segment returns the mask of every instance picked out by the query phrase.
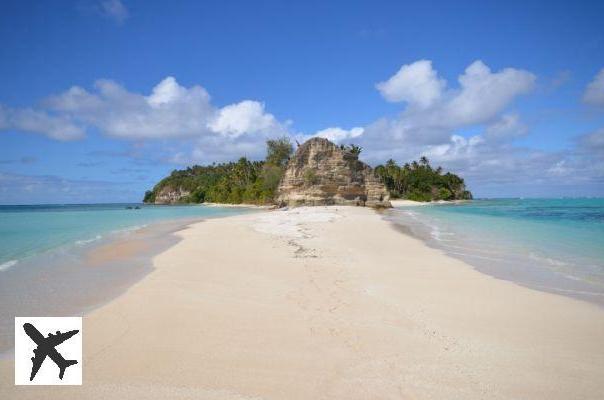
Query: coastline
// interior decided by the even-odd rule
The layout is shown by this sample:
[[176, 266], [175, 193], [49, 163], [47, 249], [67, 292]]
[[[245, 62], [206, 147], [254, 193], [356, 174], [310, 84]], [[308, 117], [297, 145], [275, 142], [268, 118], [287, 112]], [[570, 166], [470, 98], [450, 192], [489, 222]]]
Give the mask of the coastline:
[[[532, 230], [533, 236], [528, 238], [522, 230], [529, 223], [531, 228], [546, 226], [540, 221], [524, 220], [514, 221], [512, 226], [504, 217], [498, 220], [488, 220], [479, 214], [480, 221], [471, 212], [464, 214], [434, 213], [438, 210], [462, 210], [456, 207], [450, 208], [440, 206], [457, 205], [459, 202], [413, 204], [406, 201], [383, 213], [384, 218], [392, 223], [399, 231], [417, 238], [430, 247], [442, 251], [448, 256], [458, 259], [470, 265], [480, 272], [496, 278], [506, 280], [532, 289], [561, 295], [590, 302], [604, 308], [604, 294], [601, 281], [597, 275], [589, 275], [596, 268], [597, 257], [588, 258], [580, 258], [581, 252], [574, 247], [572, 242], [565, 238], [563, 242], [567, 247], [566, 257], [562, 258], [556, 248], [560, 243], [560, 238], [548, 236], [549, 247], [543, 247], [543, 240], [537, 247], [531, 239], [540, 238], [539, 231]], [[488, 230], [488, 226], [497, 226], [500, 231], [508, 233], [495, 237]], [[567, 236], [577, 232], [570, 230], [569, 226], [547, 226], [548, 230], [553, 231], [557, 228], [567, 229]], [[440, 207], [416, 209], [416, 205], [433, 204]], [[464, 217], [464, 221], [447, 219], [456, 215]], [[480, 231], [476, 230], [476, 222], [480, 222]], [[483, 207], [478, 199], [474, 204]], [[474, 226], [468, 221], [474, 217]], [[589, 243], [584, 237], [578, 240]], [[515, 236], [510, 236], [513, 230]]]
[[[225, 215], [239, 215], [241, 212], [221, 207], [221, 210], [207, 214], [186, 216], [175, 214], [162, 219], [148, 219], [116, 230], [96, 232], [94, 240], [80, 240], [43, 251], [29, 258], [21, 259], [15, 266], [0, 271], [0, 358], [10, 357], [13, 351], [14, 335], [13, 316], [37, 316], [41, 315], [64, 316], [84, 316], [114, 299], [153, 270], [153, 258], [178, 242], [181, 238], [175, 233], [194, 223], [200, 223], [208, 219], [219, 218]], [[119, 205], [118, 212], [123, 208]]]
[[67, 257], [63, 256], [49, 258], [43, 254], [24, 266], [4, 271], [0, 285], [2, 304], [1, 313], [3, 323], [0, 327], [0, 358], [12, 355], [14, 338], [13, 315], [83, 316], [115, 299], [153, 270], [153, 257], [159, 254], [177, 243], [181, 239], [175, 233], [194, 223], [203, 222], [201, 218], [191, 219], [154, 222], [148, 225], [110, 236], [75, 251]]
[[[219, 399], [396, 398], [477, 398], [586, 399], [598, 397], [604, 388], [601, 378], [604, 362], [601, 336], [604, 331], [604, 310], [586, 302], [530, 289], [488, 276], [413, 237], [402, 234], [376, 212], [367, 208], [334, 206], [283, 210], [205, 220], [174, 233], [181, 240], [153, 258], [153, 270], [115, 299], [85, 315], [84, 386], [44, 388], [44, 398], [200, 398]], [[0, 360], [0, 398], [32, 398], [41, 396], [40, 388], [12, 386], [12, 360]]]

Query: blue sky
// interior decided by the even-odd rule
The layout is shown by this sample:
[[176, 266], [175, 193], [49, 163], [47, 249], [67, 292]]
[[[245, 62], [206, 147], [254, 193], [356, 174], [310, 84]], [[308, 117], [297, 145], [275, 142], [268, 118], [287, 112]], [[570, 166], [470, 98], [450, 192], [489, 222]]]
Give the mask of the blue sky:
[[0, 9], [0, 203], [45, 203], [135, 201], [165, 174], [186, 165], [236, 159], [240, 155], [261, 159], [266, 138], [287, 135], [300, 141], [317, 134], [344, 143], [360, 143], [364, 149], [361, 157], [373, 165], [391, 158], [404, 162], [423, 155], [465, 177], [476, 196], [604, 196], [604, 71], [604, 2], [368, 2], [186, 1], [78, 0], [49, 2], [2, 1]]

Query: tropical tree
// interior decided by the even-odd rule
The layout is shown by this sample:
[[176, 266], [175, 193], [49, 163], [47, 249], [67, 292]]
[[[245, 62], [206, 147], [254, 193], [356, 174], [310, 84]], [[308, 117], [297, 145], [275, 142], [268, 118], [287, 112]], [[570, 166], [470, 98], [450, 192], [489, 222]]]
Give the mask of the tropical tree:
[[471, 199], [471, 193], [465, 189], [465, 185], [463, 179], [456, 175], [448, 172], [442, 176], [443, 169], [440, 166], [434, 169], [430, 166], [428, 158], [423, 156], [419, 161], [413, 161], [410, 163], [405, 163], [402, 167], [398, 166], [394, 160], [390, 159], [383, 165], [378, 165], [375, 169], [375, 173], [381, 179], [393, 198], [401, 197], [421, 201], [461, 199]]
[[363, 148], [354, 144], [350, 144], [348, 147], [348, 151], [357, 156], [362, 152]]
[[284, 167], [293, 152], [293, 147], [288, 137], [282, 137], [282, 138], [270, 140], [267, 140], [266, 144], [267, 146], [267, 150], [266, 163], [272, 165], [280, 167]]

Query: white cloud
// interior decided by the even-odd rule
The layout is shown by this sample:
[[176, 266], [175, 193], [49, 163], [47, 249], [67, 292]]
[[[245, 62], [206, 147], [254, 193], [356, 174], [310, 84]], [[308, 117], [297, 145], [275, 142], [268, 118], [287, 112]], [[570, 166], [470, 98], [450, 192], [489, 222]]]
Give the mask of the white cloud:
[[[426, 156], [436, 165], [440, 165], [465, 177], [471, 189], [490, 187], [491, 194], [502, 195], [496, 187], [524, 185], [524, 189], [539, 185], [560, 186], [602, 182], [604, 178], [604, 163], [594, 149], [600, 141], [604, 142], [604, 133], [601, 138], [598, 132], [581, 138], [584, 147], [588, 142], [592, 148], [589, 154], [578, 148], [555, 152], [547, 152], [513, 145], [512, 140], [528, 133], [528, 129], [517, 114], [507, 110], [519, 96], [529, 93], [535, 86], [536, 75], [520, 69], [510, 68], [493, 71], [481, 61], [475, 61], [458, 77], [458, 87], [451, 87], [442, 82], [430, 64], [423, 62], [419, 82], [430, 82], [428, 91], [425, 84], [407, 85], [399, 92], [384, 93], [385, 84], [378, 84], [378, 88], [387, 99], [405, 101], [406, 105], [398, 117], [382, 118], [366, 126], [362, 134], [354, 140], [364, 148], [362, 158], [373, 163], [380, 163], [391, 157], [400, 163]], [[403, 67], [395, 77], [408, 70], [417, 62]]]
[[[447, 141], [457, 130], [479, 126], [483, 124], [494, 124], [501, 115], [518, 96], [528, 93], [534, 86], [535, 76], [530, 72], [518, 69], [508, 68], [493, 73], [482, 61], [475, 61], [458, 78], [459, 88], [446, 88], [444, 83], [439, 87], [444, 90], [437, 95], [428, 97], [432, 100], [419, 103], [410, 102], [397, 118], [383, 118], [367, 126], [363, 135], [364, 147], [375, 149], [380, 146], [389, 151], [405, 150], [411, 144], [436, 145]], [[423, 98], [423, 86], [419, 85], [415, 94], [413, 86], [408, 87], [407, 98]], [[438, 81], [437, 75], [427, 61], [421, 61], [423, 70], [429, 67], [432, 81]], [[413, 66], [418, 63], [414, 63], [402, 68]]]
[[429, 158], [437, 160], [441, 162], [462, 159], [466, 158], [475, 154], [478, 146], [484, 143], [484, 139], [479, 135], [473, 136], [467, 139], [458, 135], [452, 135], [449, 142], [439, 145], [427, 146], [426, 150], [422, 154]]
[[567, 162], [568, 161], [563, 159], [557, 162], [551, 167], [547, 170], [547, 173], [554, 176], [558, 177], [567, 176], [574, 171], [566, 166]]
[[125, 5], [119, 0], [103, 0], [100, 4], [100, 9], [102, 14], [107, 17], [113, 19], [116, 23], [120, 24], [124, 22], [129, 16], [129, 12]]
[[594, 78], [587, 86], [583, 95], [583, 101], [588, 104], [599, 106], [604, 106], [604, 67], [599, 72]]
[[572, 154], [563, 152], [546, 152], [513, 146], [511, 144], [499, 141], [491, 141], [482, 135], [475, 135], [468, 138], [457, 135], [452, 135], [447, 142], [433, 146], [418, 146], [412, 150], [413, 155], [410, 159], [416, 159], [421, 155], [427, 156], [433, 165], [442, 165], [447, 169], [459, 174], [466, 179], [471, 189], [480, 191], [483, 187], [488, 186], [542, 184], [548, 183], [558, 184], [562, 183], [557, 179], [563, 174], [571, 176], [562, 184], [571, 184], [576, 182], [575, 177], [570, 173], [586, 168], [583, 164], [569, 162], [572, 158]]
[[[154, 87], [151, 95], [147, 97], [148, 103], [153, 107], [158, 108], [165, 104], [174, 103], [187, 96], [187, 90], [183, 87], [179, 85], [174, 77], [169, 76]], [[204, 95], [209, 102], [209, 96], [204, 90]]]
[[64, 93], [48, 98], [45, 102], [46, 106], [56, 112], [60, 112], [83, 125], [99, 129], [103, 134], [124, 139], [140, 140], [147, 139], [193, 138], [216, 135], [234, 138], [245, 135], [274, 136], [286, 133], [285, 124], [281, 124], [272, 114], [265, 112], [265, 105], [257, 101], [247, 100], [220, 108], [211, 105], [210, 96], [203, 87], [196, 85], [189, 88], [183, 87], [172, 77], [167, 77], [155, 86], [149, 96], [128, 91], [115, 82], [108, 80], [97, 81], [95, 85], [96, 92], [89, 92], [79, 87], [73, 87]]
[[73, 123], [67, 118], [61, 115], [54, 115], [44, 111], [27, 108], [23, 109], [11, 109], [0, 105], [0, 130], [13, 130], [32, 133], [39, 133], [56, 140], [65, 141], [80, 139], [85, 136], [85, 131], [79, 126]]
[[505, 114], [486, 128], [485, 136], [491, 139], [496, 140], [504, 139], [505, 140], [522, 136], [528, 132], [527, 126], [523, 124], [517, 114]]
[[507, 106], [518, 96], [527, 93], [533, 89], [536, 77], [530, 72], [511, 68], [507, 68], [495, 73], [481, 61], [474, 61], [458, 79], [460, 86], [460, 90], [454, 94], [452, 98], [442, 106], [440, 111], [444, 111], [444, 117], [451, 126], [461, 126], [482, 123], [494, 117]]
[[211, 133], [207, 125], [215, 112], [215, 108], [210, 103], [210, 96], [201, 86], [183, 87], [178, 84], [173, 77], [167, 77], [154, 87], [152, 93], [148, 96], [128, 91], [116, 82], [108, 80], [100, 80], [95, 83], [96, 92], [90, 92], [78, 87], [73, 87], [64, 93], [48, 98], [44, 103], [53, 111], [62, 113], [83, 126], [96, 128], [105, 135], [131, 140], [177, 138], [188, 137]]
[[246, 100], [239, 103], [226, 106], [219, 110], [213, 120], [209, 123], [209, 127], [215, 132], [232, 137], [238, 137], [246, 133], [266, 133], [283, 134], [285, 130], [272, 114], [265, 113], [264, 104], [256, 101]]
[[[364, 132], [364, 128], [360, 127], [355, 127], [349, 130], [344, 129], [339, 127], [331, 127], [319, 131], [309, 137], [322, 137], [337, 143], [342, 141], [356, 138], [361, 136]], [[307, 139], [308, 137], [303, 138]]]
[[386, 81], [376, 84], [376, 87], [385, 99], [392, 102], [406, 102], [413, 106], [417, 106], [423, 108], [431, 106], [435, 101], [439, 100], [446, 85], [446, 81], [438, 77], [437, 72], [433, 70], [431, 61], [427, 60], [421, 60], [407, 65], [403, 65], [396, 74], [391, 77]]
[[[169, 141], [176, 147], [186, 142], [185, 148], [175, 151], [167, 158], [181, 162], [196, 161], [211, 162], [245, 154], [256, 157], [263, 155], [265, 139], [287, 135], [289, 122], [280, 122], [273, 114], [266, 112], [264, 104], [258, 101], [246, 100], [219, 108], [213, 105], [207, 91], [199, 85], [185, 87], [179, 84], [174, 77], [166, 77], [154, 87], [148, 95], [129, 91], [119, 84], [110, 80], [98, 80], [90, 91], [76, 85], [62, 93], [46, 98], [38, 109], [10, 109], [0, 106], [0, 130], [14, 130], [40, 133], [59, 140], [81, 139], [88, 132], [95, 130], [104, 135], [131, 141]], [[169, 146], [155, 146], [167, 152]]]

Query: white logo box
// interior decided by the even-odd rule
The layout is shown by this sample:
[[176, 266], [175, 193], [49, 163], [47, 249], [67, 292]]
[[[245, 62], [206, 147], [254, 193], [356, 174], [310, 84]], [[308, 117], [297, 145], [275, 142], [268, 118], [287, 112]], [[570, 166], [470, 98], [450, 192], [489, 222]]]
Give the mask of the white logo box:
[[[83, 362], [82, 353], [82, 317], [15, 317], [15, 385], [82, 385], [82, 366]], [[46, 356], [34, 378], [30, 381], [33, 363], [31, 358], [37, 355], [34, 351], [38, 346], [26, 332], [24, 328], [24, 324], [31, 324], [46, 340], [49, 334], [56, 335], [58, 330], [63, 334], [77, 329], [78, 332], [53, 348], [66, 360], [76, 360], [78, 364], [72, 364], [65, 368], [63, 378], [59, 379], [60, 368], [50, 357]]]

